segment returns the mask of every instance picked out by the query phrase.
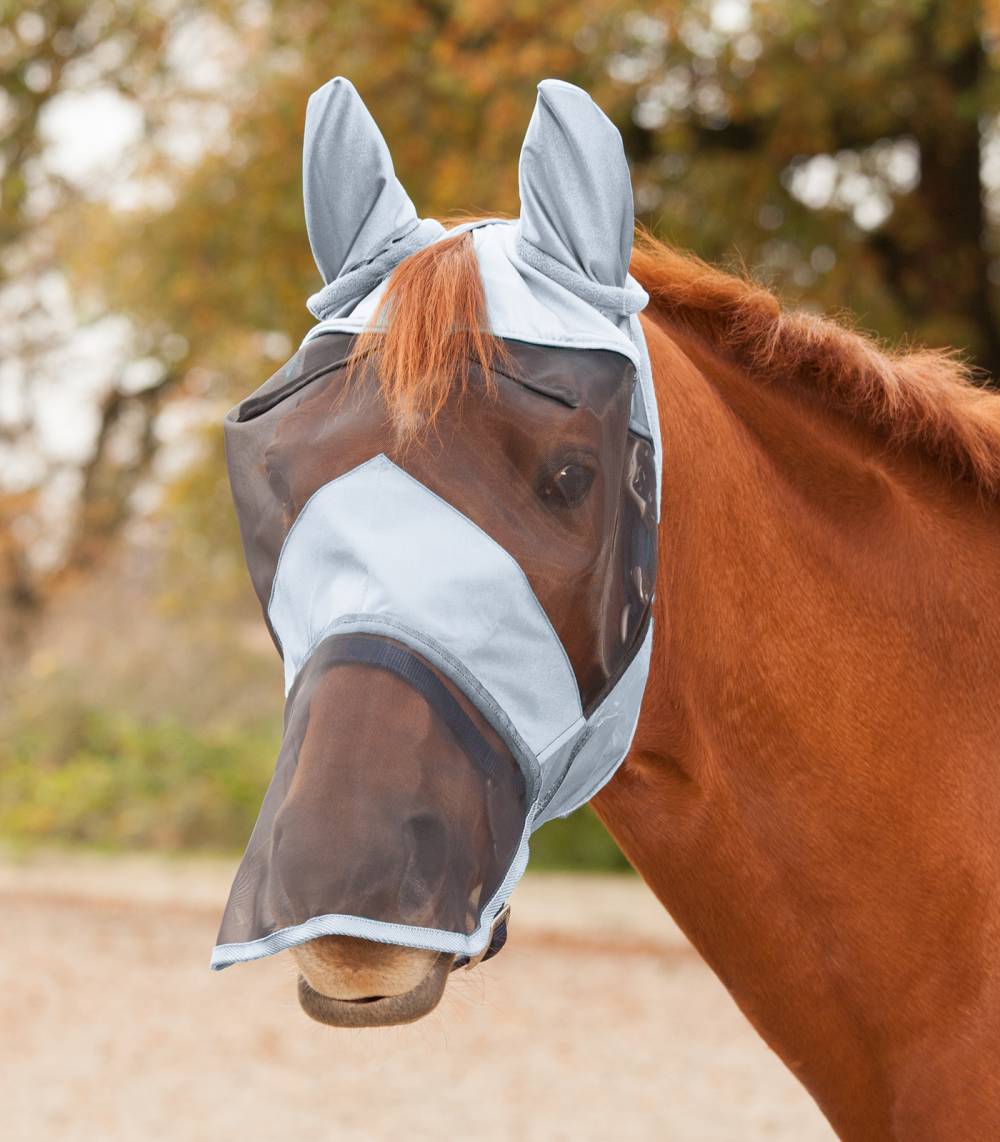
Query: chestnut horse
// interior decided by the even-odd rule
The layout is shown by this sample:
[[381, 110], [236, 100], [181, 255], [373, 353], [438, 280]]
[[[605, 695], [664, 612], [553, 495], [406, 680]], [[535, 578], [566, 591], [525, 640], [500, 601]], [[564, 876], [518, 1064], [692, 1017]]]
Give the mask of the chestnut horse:
[[[1000, 680], [1000, 397], [973, 385], [966, 370], [947, 354], [923, 351], [893, 356], [836, 323], [782, 311], [770, 293], [643, 238], [633, 254], [632, 272], [652, 297], [643, 321], [656, 381], [666, 454], [653, 664], [631, 755], [594, 804], [626, 855], [724, 983], [754, 1026], [806, 1086], [841, 1136], [850, 1139], [1000, 1139], [1000, 703], [994, 693]], [[425, 978], [433, 954], [329, 936], [293, 950], [306, 979], [327, 995], [392, 995]], [[438, 244], [404, 262], [401, 276], [455, 354], [464, 354], [447, 302], [477, 284], [442, 287], [441, 259], [468, 238]], [[408, 307], [397, 297], [394, 342], [406, 352]], [[475, 259], [455, 256], [454, 272], [475, 274]], [[428, 337], [427, 319], [411, 315], [412, 336]]]

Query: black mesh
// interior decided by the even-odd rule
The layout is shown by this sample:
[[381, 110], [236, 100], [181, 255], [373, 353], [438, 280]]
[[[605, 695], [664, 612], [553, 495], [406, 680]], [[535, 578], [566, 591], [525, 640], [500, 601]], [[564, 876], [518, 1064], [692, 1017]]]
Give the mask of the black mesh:
[[[509, 365], [494, 375], [492, 389], [477, 375], [464, 399], [455, 396], [420, 443], [399, 444], [380, 396], [378, 373], [371, 367], [345, 392], [345, 367], [353, 338], [334, 333], [313, 339], [279, 372], [227, 417], [226, 439], [231, 478], [250, 574], [261, 602], [266, 607], [283, 539], [309, 497], [320, 487], [381, 452], [481, 527], [517, 559], [567, 651], [587, 713], [601, 700], [631, 660], [647, 627], [656, 571], [655, 465], [650, 441], [628, 429], [635, 372], [629, 360], [611, 351], [546, 348], [508, 341]], [[559, 476], [580, 469], [592, 474], [592, 484], [580, 505], [564, 501]]]
[[471, 935], [514, 858], [527, 815], [525, 779], [509, 749], [453, 683], [409, 648], [392, 640], [367, 634], [332, 635], [319, 646], [305, 666], [287, 700], [285, 734], [276, 772], [231, 892], [219, 936], [219, 943], [245, 942], [322, 915], [339, 914]]
[[[488, 379], [474, 372], [466, 394], [453, 393], [434, 426], [415, 441], [400, 442], [382, 397], [376, 363], [369, 363], [349, 386], [344, 379], [352, 338], [338, 333], [314, 338], [284, 368], [226, 418], [227, 459], [247, 561], [256, 592], [266, 610], [283, 541], [312, 493], [381, 453], [473, 522], [517, 560], [568, 655], [586, 713], [600, 702], [631, 662], [647, 629], [656, 569], [655, 467], [650, 442], [629, 428], [634, 379], [633, 365], [616, 352], [545, 348], [508, 341], [509, 364]], [[527, 814], [524, 777], [506, 744], [464, 693], [434, 667], [400, 643], [367, 635], [340, 634], [325, 641], [306, 662], [287, 700], [285, 734], [275, 774], [231, 894], [219, 942], [245, 942], [322, 915], [339, 914], [470, 935], [513, 861]]]

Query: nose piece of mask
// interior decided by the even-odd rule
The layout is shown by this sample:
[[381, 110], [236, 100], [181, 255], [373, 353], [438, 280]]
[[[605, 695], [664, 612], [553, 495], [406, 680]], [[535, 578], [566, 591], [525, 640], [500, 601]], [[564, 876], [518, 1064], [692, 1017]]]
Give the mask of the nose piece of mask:
[[417, 930], [453, 932], [457, 955], [469, 946], [516, 853], [526, 826], [528, 811], [526, 778], [508, 746], [456, 686], [409, 647], [385, 637], [356, 632], [329, 636], [313, 652], [288, 697], [285, 734], [275, 776], [235, 882], [223, 919], [220, 944], [257, 947], [271, 939], [275, 950], [294, 934], [342, 934], [413, 944]]

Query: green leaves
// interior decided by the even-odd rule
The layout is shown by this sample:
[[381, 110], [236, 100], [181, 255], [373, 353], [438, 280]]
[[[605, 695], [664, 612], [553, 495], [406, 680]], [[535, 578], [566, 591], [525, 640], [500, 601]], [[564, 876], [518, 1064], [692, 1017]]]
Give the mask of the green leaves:
[[7, 752], [0, 759], [0, 833], [10, 844], [79, 843], [106, 848], [150, 848], [167, 851], [235, 851], [247, 843], [281, 738], [276, 722], [236, 729], [194, 730], [169, 719], [148, 722], [98, 709], [65, 707], [55, 719], [20, 725]]

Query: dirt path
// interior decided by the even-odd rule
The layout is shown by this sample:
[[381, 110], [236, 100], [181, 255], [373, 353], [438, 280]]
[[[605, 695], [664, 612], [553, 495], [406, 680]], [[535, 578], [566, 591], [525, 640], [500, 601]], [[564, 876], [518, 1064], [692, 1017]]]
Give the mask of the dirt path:
[[232, 866], [229, 862], [184, 863], [46, 857], [21, 866], [0, 862], [0, 899], [5, 921], [0, 956], [0, 1133], [6, 1142], [265, 1142], [297, 1138], [337, 1142], [470, 1139], [476, 1142], [666, 1140], [670, 1142], [826, 1142], [834, 1137], [806, 1095], [751, 1030], [722, 988], [639, 883], [622, 878], [530, 877], [514, 895], [510, 943], [496, 961], [454, 977], [438, 1012], [413, 1027], [365, 1032], [334, 1031], [312, 1023], [297, 1009], [292, 966], [284, 956], [214, 974], [206, 966]]

